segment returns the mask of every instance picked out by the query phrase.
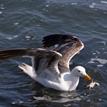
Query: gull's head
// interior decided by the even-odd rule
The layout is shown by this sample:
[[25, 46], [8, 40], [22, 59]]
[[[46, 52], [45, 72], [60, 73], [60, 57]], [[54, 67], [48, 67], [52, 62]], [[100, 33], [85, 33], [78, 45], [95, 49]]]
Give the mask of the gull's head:
[[82, 77], [86, 80], [91, 81], [93, 79], [86, 73], [86, 69], [84, 67], [80, 66], [76, 66], [76, 67], [72, 69], [74, 70], [72, 70], [74, 75], [77, 77]]

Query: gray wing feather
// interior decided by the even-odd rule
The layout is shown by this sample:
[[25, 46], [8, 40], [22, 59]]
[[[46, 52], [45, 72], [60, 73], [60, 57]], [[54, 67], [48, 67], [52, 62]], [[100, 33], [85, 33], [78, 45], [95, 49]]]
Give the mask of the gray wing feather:
[[41, 68], [41, 72], [42, 71], [45, 69], [50, 69], [50, 71], [58, 72], [58, 64], [59, 60], [62, 56], [61, 54], [55, 51], [51, 50], [49, 50], [41, 48], [35, 48], [37, 49], [33, 48], [28, 49], [26, 48], [21, 48], [23, 49], [18, 49], [2, 50], [0, 52], [0, 60], [8, 59], [11, 58], [19, 56], [29, 56], [33, 58], [33, 66], [36, 72], [39, 72]]
[[84, 48], [84, 45], [82, 41], [78, 38], [72, 35], [66, 34], [51, 34], [53, 35], [49, 35], [43, 38], [43, 46], [47, 49], [55, 50], [56, 51], [62, 54], [62, 56], [58, 64], [59, 64], [59, 68], [61, 71], [62, 72], [67, 71], [65, 70], [69, 69], [69, 63], [72, 58]]

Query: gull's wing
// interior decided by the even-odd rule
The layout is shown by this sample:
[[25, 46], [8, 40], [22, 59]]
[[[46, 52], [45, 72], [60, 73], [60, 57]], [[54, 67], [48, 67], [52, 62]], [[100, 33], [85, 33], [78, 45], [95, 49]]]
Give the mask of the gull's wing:
[[59, 60], [62, 56], [61, 54], [55, 51], [43, 49], [41, 48], [35, 48], [37, 49], [32, 48], [30, 49], [24, 48], [22, 49], [18, 49], [4, 50], [0, 51], [0, 60], [2, 60], [15, 57], [20, 56], [29, 56], [33, 58], [33, 66], [36, 72], [39, 72], [39, 69], [43, 69], [41, 71], [45, 69], [50, 69], [50, 71], [53, 71], [59, 73], [57, 66], [58, 68], [58, 64]]
[[[59, 67], [60, 69], [65, 68], [69, 68], [69, 63], [72, 58], [84, 48], [84, 45], [80, 39], [76, 37], [71, 35], [61, 34], [54, 34], [44, 37], [42, 43], [43, 41], [43, 45], [46, 49], [53, 50], [54, 50], [62, 54], [62, 57], [59, 62]], [[62, 72], [64, 72], [63, 70]]]

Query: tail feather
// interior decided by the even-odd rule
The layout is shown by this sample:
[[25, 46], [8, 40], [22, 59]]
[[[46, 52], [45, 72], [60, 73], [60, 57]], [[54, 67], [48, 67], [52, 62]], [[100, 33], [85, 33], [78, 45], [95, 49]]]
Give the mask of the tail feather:
[[0, 60], [8, 59], [14, 57], [18, 56], [22, 56], [26, 54], [26, 49], [15, 49], [11, 50], [6, 50], [0, 51]]

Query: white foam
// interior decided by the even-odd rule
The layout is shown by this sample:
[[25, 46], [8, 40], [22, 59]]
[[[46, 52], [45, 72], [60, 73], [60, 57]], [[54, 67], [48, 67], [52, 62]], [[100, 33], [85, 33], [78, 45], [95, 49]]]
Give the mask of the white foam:
[[4, 12], [0, 11], [0, 15], [1, 14]]
[[27, 39], [30, 39], [32, 37], [28, 35], [24, 37]]
[[49, 4], [46, 4], [46, 7], [49, 7]]
[[6, 37], [6, 39], [11, 40], [14, 38], [12, 37]]
[[4, 10], [5, 9], [4, 4], [0, 4], [0, 9]]
[[16, 26], [20, 24], [17, 22], [14, 23], [15, 27]]
[[75, 1], [74, 3], [70, 3], [73, 5], [77, 5], [77, 3]]
[[13, 38], [17, 38], [18, 36], [19, 35], [14, 35]]
[[11, 40], [17, 38], [18, 38], [19, 35], [14, 35], [12, 36], [6, 36], [6, 39]]
[[96, 4], [96, 3], [93, 2], [93, 3], [89, 5], [90, 8], [94, 8]]
[[54, 46], [56, 49], [59, 45], [60, 44], [55, 44]]
[[98, 53], [94, 52], [91, 54], [95, 55]]
[[103, 65], [102, 64], [98, 64], [97, 67], [103, 67]]
[[14, 101], [10, 104], [16, 105], [14, 104], [23, 104], [24, 102], [20, 100], [18, 101]]
[[31, 36], [29, 35], [27, 35], [25, 36], [26, 40], [30, 40], [31, 38]]
[[96, 58], [91, 58], [91, 60], [87, 63], [95, 63], [96, 61], [100, 63], [101, 65], [97, 65], [100, 66], [102, 66], [103, 63], [103, 65], [106, 64], [107, 64], [107, 60], [106, 59]]
[[101, 3], [107, 4], [107, 1], [101, 1]]

